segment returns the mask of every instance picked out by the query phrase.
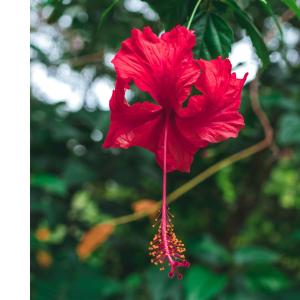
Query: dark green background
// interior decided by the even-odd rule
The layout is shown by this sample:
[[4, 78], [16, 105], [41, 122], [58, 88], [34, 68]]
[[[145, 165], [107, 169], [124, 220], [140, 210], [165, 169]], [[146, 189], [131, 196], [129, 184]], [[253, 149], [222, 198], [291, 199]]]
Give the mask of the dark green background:
[[[117, 227], [109, 239], [86, 260], [80, 261], [75, 250], [84, 232], [105, 219], [132, 213], [131, 204], [142, 198], [161, 199], [161, 171], [154, 161], [153, 155], [142, 149], [134, 148], [127, 150], [103, 150], [99, 139], [108, 132], [109, 113], [85, 102], [80, 111], [70, 112], [65, 109], [64, 98], [58, 104], [47, 104], [43, 95], [32, 89], [31, 102], [31, 292], [32, 300], [86, 300], [109, 299], [199, 300], [218, 299], [223, 300], [300, 299], [300, 125], [299, 20], [294, 16], [284, 28], [292, 28], [298, 37], [298, 41], [292, 45], [284, 35], [281, 39], [274, 20], [288, 9], [292, 1], [202, 1], [193, 26], [197, 33], [198, 43], [195, 52], [198, 57], [210, 58], [228, 54], [232, 43], [242, 37], [244, 27], [250, 36], [263, 63], [259, 93], [261, 103], [275, 131], [275, 142], [279, 152], [275, 155], [268, 149], [224, 169], [187, 193], [171, 205], [177, 236], [184, 240], [187, 250], [186, 255], [192, 264], [190, 270], [184, 270], [184, 280], [168, 280], [167, 274], [151, 266], [147, 251], [148, 243], [154, 233], [148, 218]], [[149, 25], [157, 32], [170, 28], [175, 24], [186, 24], [196, 1], [191, 0], [147, 1], [161, 18], [156, 21], [147, 21], [141, 13], [127, 11], [122, 0], [109, 7], [114, 1], [102, 0], [41, 0], [32, 2], [32, 9], [40, 15], [39, 22], [32, 25], [31, 32], [36, 32], [46, 25], [59, 33], [55, 44], [59, 51], [59, 57], [51, 58], [36, 43], [32, 42], [32, 62], [45, 64], [50, 75], [55, 75], [59, 66], [67, 62], [77, 73], [93, 67], [94, 73], [91, 83], [102, 75], [114, 76], [114, 72], [104, 64], [101, 54], [118, 50], [121, 42], [130, 35], [131, 28]], [[168, 179], [168, 190], [172, 191], [216, 162], [263, 139], [263, 130], [250, 105], [248, 84], [244, 89], [241, 112], [245, 117], [246, 126], [237, 139], [214, 145], [197, 153], [190, 174], [172, 173]], [[49, 241], [41, 241], [36, 238], [36, 229], [47, 227], [51, 232]], [[70, 14], [74, 9], [78, 12], [72, 15], [72, 25], [67, 28], [60, 28], [59, 21], [62, 16]], [[43, 267], [36, 258], [41, 251], [47, 251], [53, 262]], [[265, 45], [260, 35], [275, 30], [275, 42]], [[71, 46], [73, 35], [79, 35], [84, 42], [82, 49], [74, 50]], [[98, 61], [83, 61], [77, 58], [100, 52]], [[269, 55], [279, 55], [280, 59], [269, 62]]]

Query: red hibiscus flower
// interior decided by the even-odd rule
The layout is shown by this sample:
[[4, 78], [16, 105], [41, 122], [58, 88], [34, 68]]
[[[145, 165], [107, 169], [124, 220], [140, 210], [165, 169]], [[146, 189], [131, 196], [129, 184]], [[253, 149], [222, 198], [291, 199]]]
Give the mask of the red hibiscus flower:
[[[209, 61], [194, 59], [192, 51], [196, 41], [194, 32], [182, 26], [177, 26], [169, 32], [164, 33], [159, 38], [148, 26], [142, 31], [133, 28], [131, 37], [123, 42], [121, 48], [113, 60], [117, 75], [116, 86], [110, 101], [111, 121], [109, 132], [103, 145], [106, 148], [128, 148], [134, 146], [143, 147], [154, 153], [158, 163], [163, 170], [163, 190], [161, 220], [158, 230], [150, 246], [150, 254], [155, 264], [163, 264], [166, 260], [171, 267], [170, 278], [176, 273], [178, 277], [182, 277], [176, 268], [182, 266], [190, 266], [183, 254], [185, 249], [181, 241], [176, 238], [167, 209], [166, 196], [166, 172], [176, 171], [189, 172], [192, 161], [197, 150], [206, 146], [210, 143], [216, 143], [231, 138], [237, 137], [239, 131], [244, 125], [243, 117], [239, 112], [241, 93], [247, 74], [241, 79], [237, 79], [235, 73], [231, 73], [231, 65], [228, 59], [219, 58]], [[125, 98], [125, 91], [130, 88], [130, 84], [134, 84], [153, 99], [153, 102], [139, 102], [129, 105]], [[193, 86], [198, 94], [190, 96]]]

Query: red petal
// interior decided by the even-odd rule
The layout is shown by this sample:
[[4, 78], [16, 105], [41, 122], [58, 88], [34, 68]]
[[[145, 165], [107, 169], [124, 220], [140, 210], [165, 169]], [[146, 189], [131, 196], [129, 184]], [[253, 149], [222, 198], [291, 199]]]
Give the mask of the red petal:
[[224, 107], [228, 110], [229, 108], [234, 110], [238, 110], [240, 105], [240, 100], [242, 88], [247, 77], [248, 73], [246, 73], [242, 79], [237, 79], [235, 73], [231, 73], [232, 67], [229, 59], [223, 59], [219, 56], [218, 58], [210, 61], [200, 60], [198, 62], [201, 68], [201, 74], [195, 85], [197, 89], [201, 91], [209, 100], [212, 106]]
[[161, 114], [161, 107], [157, 105], [148, 102], [138, 103], [131, 105], [128, 104], [124, 97], [125, 91], [124, 84], [121, 80], [117, 79], [116, 86], [110, 101], [111, 116], [111, 120], [109, 132], [103, 145], [104, 148], [112, 147], [115, 148], [128, 148], [132, 146], [140, 146], [154, 152], [157, 148], [160, 136], [161, 129], [163, 125]]
[[[193, 160], [195, 152], [197, 151], [197, 147], [196, 147], [190, 142], [186, 138], [181, 132], [172, 118], [169, 122], [168, 125], [167, 151], [167, 172], [171, 172], [176, 170], [184, 172], [190, 172], [190, 166]], [[156, 159], [158, 164], [163, 168], [163, 142], [164, 132], [163, 130], [160, 137], [159, 146], [156, 153]]]
[[210, 61], [199, 60], [202, 72], [196, 84], [196, 86], [204, 95], [193, 96], [189, 101], [187, 108], [183, 108], [177, 113], [176, 123], [182, 135], [197, 147], [205, 147], [209, 143], [213, 143], [220, 142], [229, 138], [237, 137], [239, 131], [244, 125], [244, 121], [242, 116], [238, 111], [240, 105], [240, 101], [242, 88], [247, 76], [246, 73], [243, 79], [237, 79], [234, 73], [231, 75], [231, 65], [229, 60], [220, 58]]
[[193, 32], [181, 26], [177, 26], [172, 30], [164, 34], [159, 38], [152, 32], [151, 28], [147, 27], [142, 31], [133, 28], [131, 37], [123, 42], [121, 48], [113, 60], [116, 70], [118, 76], [128, 83], [132, 81], [136, 84], [139, 89], [150, 94], [155, 100], [163, 106], [176, 108], [186, 99], [190, 92], [191, 87], [196, 81], [199, 76], [199, 66], [192, 58], [192, 49], [195, 44], [195, 37]]

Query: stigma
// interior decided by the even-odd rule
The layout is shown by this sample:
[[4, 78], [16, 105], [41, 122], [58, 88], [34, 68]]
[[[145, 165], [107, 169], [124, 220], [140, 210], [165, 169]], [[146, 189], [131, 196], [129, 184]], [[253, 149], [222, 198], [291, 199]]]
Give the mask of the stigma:
[[170, 266], [170, 270], [168, 274], [171, 279], [176, 275], [178, 279], [182, 279], [183, 275], [179, 272], [178, 268], [182, 267], [189, 268], [190, 264], [186, 259], [184, 253], [186, 250], [184, 245], [182, 241], [176, 237], [174, 230], [174, 226], [171, 221], [171, 218], [168, 214], [167, 219], [167, 223], [164, 228], [162, 222], [159, 225], [157, 231], [149, 245], [149, 253], [151, 258], [151, 262], [155, 265], [160, 265], [160, 270], [164, 270], [166, 264]]

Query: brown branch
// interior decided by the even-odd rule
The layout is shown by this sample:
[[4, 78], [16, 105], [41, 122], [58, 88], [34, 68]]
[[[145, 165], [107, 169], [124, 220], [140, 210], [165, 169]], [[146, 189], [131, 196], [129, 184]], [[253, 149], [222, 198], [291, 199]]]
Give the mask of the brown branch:
[[99, 51], [99, 52], [82, 56], [75, 58], [70, 59], [69, 58], [68, 63], [72, 65], [72, 67], [76, 67], [88, 64], [95, 63], [100, 63], [103, 59], [104, 52], [103, 51]]
[[[283, 24], [288, 22], [292, 19], [293, 19], [295, 15], [293, 11], [289, 10], [287, 10], [277, 19], [279, 19], [279, 23], [280, 22]], [[275, 28], [270, 30], [265, 34], [264, 41], [265, 39], [265, 43], [266, 42], [270, 41], [278, 32]]]
[[268, 119], [266, 115], [262, 109], [259, 102], [258, 89], [258, 74], [255, 79], [250, 83], [250, 91], [249, 89], [250, 95], [250, 99], [252, 108], [254, 112], [258, 118], [263, 128], [265, 136], [265, 141], [266, 143], [271, 144], [271, 143], [273, 139], [273, 130]]
[[287, 10], [282, 14], [280, 18], [281, 22], [283, 22], [284, 23], [289, 21], [294, 18], [295, 14], [294, 12], [288, 9], [289, 10]]
[[259, 77], [258, 73], [256, 77], [250, 84], [250, 95], [251, 105], [254, 112], [258, 118], [263, 128], [265, 136], [265, 141], [266, 145], [270, 146], [270, 148], [275, 156], [278, 156], [279, 152], [278, 148], [275, 144], [273, 140], [273, 136], [274, 134], [273, 129], [265, 113], [262, 109], [259, 101], [258, 90], [259, 81]]

